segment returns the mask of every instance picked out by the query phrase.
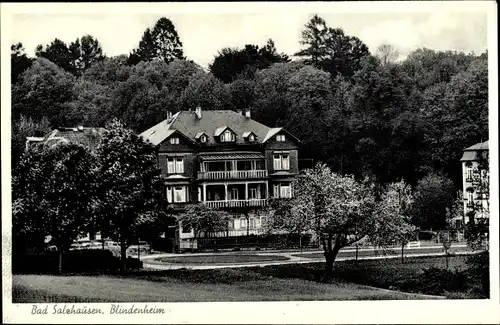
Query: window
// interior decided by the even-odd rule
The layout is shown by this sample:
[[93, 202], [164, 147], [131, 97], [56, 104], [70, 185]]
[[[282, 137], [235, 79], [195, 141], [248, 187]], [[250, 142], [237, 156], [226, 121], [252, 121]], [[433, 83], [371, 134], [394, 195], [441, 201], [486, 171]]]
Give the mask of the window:
[[467, 167], [466, 174], [466, 180], [468, 181], [472, 181], [473, 177], [473, 169], [471, 167]]
[[285, 135], [281, 134], [276, 136], [276, 141], [281, 142], [285, 142], [286, 140]]
[[255, 199], [259, 198], [257, 196], [257, 189], [255, 188], [250, 188], [249, 191], [249, 199]]
[[289, 170], [290, 166], [289, 159], [289, 154], [286, 154], [283, 153], [279, 154], [274, 154], [273, 159], [273, 166], [275, 170]]
[[235, 136], [230, 130], [226, 130], [221, 136], [221, 142], [234, 142], [235, 140]]
[[191, 233], [192, 228], [191, 227], [189, 224], [185, 224], [187, 225], [182, 225], [182, 233]]
[[204, 135], [203, 134], [200, 138], [201, 143], [206, 143], [207, 141], [207, 137]]
[[250, 228], [253, 229], [257, 228], [256, 227], [256, 219], [254, 218], [250, 218], [249, 220], [250, 224]]
[[283, 198], [291, 198], [291, 188], [290, 184], [284, 185], [283, 183], [280, 188], [280, 197]]
[[252, 134], [250, 134], [248, 139], [250, 143], [251, 142], [254, 142], [255, 140], [255, 136]]
[[234, 200], [238, 200], [238, 189], [236, 188], [232, 188], [230, 192], [231, 194], [230, 199]]
[[167, 163], [167, 173], [172, 174], [179, 174], [184, 173], [184, 171], [183, 158], [179, 157], [175, 157], [177, 158], [168, 158]]
[[198, 187], [198, 202], [202, 202], [203, 201], [202, 198], [202, 188], [200, 187]]
[[187, 202], [187, 187], [185, 186], [178, 186], [174, 187], [167, 187], [167, 201], [170, 203], [183, 203]]
[[240, 228], [246, 228], [247, 226], [247, 220], [245, 218], [241, 218], [240, 221]]
[[173, 137], [171, 138], [170, 139], [170, 143], [173, 144], [179, 144], [179, 138], [177, 137]]
[[291, 192], [291, 184], [289, 183], [277, 183], [279, 184], [274, 184], [273, 189], [274, 197], [279, 198], [290, 198], [292, 197]]
[[467, 194], [467, 204], [468, 206], [472, 206], [474, 202], [474, 196], [473, 191], [469, 191]]

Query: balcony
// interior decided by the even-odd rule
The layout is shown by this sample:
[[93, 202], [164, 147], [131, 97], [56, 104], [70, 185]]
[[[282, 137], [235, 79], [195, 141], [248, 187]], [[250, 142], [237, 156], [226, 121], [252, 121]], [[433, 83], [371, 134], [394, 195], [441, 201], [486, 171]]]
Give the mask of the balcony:
[[198, 172], [198, 180], [213, 180], [234, 179], [256, 179], [267, 178], [268, 174], [267, 170], [234, 170], [230, 171], [220, 171]]
[[247, 200], [231, 200], [223, 201], [225, 200], [212, 201], [208, 201], [202, 202], [205, 204], [209, 207], [212, 208], [228, 208], [251, 207], [259, 207], [264, 206], [268, 203], [266, 199], [249, 199]]

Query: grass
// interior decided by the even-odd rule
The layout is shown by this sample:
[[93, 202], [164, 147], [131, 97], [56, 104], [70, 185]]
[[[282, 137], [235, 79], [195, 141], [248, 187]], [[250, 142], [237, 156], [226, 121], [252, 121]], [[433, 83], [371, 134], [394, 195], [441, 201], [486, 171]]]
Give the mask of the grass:
[[274, 255], [262, 255], [240, 254], [222, 254], [218, 255], [184, 256], [179, 256], [159, 258], [155, 259], [155, 261], [163, 263], [197, 264], [240, 264], [252, 262], [257, 262], [280, 261], [288, 260], [290, 259], [284, 256]]
[[324, 284], [300, 279], [283, 279], [261, 276], [259, 280], [239, 281], [231, 283], [218, 283], [188, 282], [168, 277], [163, 277], [162, 281], [155, 281], [141, 280], [134, 278], [121, 278], [105, 276], [90, 277], [86, 276], [63, 277], [59, 276], [33, 275], [16, 275], [13, 279], [13, 302], [18, 303], [65, 302], [189, 302], [224, 301], [276, 301], [297, 300], [301, 301], [324, 300], [388, 300], [423, 299], [417, 295], [398, 292], [386, 291], [362, 285], [347, 283]]
[[[277, 265], [262, 267], [215, 269], [211, 270], [191, 270], [137, 271], [124, 275], [13, 275], [13, 301], [18, 303], [43, 302], [188, 302], [216, 301], [274, 301], [297, 300], [378, 300], [430, 299], [415, 292], [402, 292], [386, 290], [396, 288], [399, 280], [418, 278], [424, 268], [437, 267], [445, 267], [445, 257], [423, 257], [421, 258], [407, 258], [402, 265], [400, 259], [380, 260], [362, 260], [357, 264], [353, 261], [344, 261], [335, 263], [335, 280], [331, 283], [322, 283], [318, 282], [323, 272], [323, 263]], [[466, 269], [465, 256], [450, 257], [450, 269], [462, 270]], [[451, 298], [471, 298], [467, 292], [446, 293]]]

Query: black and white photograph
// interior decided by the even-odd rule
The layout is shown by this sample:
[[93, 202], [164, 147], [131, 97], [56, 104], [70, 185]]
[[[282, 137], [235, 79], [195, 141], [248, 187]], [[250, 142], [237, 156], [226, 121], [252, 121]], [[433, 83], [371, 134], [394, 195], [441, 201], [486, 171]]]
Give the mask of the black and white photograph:
[[176, 323], [370, 322], [475, 323], [500, 321], [498, 267], [498, 75], [496, 3], [487, 1], [256, 3], [130, 3], [2, 4], [2, 222], [3, 318], [5, 322]]

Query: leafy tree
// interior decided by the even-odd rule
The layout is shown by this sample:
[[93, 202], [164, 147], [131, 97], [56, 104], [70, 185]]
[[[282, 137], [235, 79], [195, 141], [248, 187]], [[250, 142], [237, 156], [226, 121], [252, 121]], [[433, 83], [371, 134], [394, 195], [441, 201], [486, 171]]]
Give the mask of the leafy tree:
[[328, 27], [324, 19], [315, 14], [312, 19], [306, 24], [302, 32], [300, 43], [306, 47], [295, 54], [295, 56], [306, 58], [306, 63], [311, 64], [318, 68], [330, 73], [333, 78], [340, 74], [347, 77], [351, 76], [361, 68], [361, 63], [362, 59], [370, 55], [368, 48], [359, 38], [352, 36], [345, 35], [344, 31], [339, 28], [332, 28]]
[[201, 106], [204, 109], [210, 110], [225, 109], [231, 109], [231, 97], [229, 91], [222, 82], [217, 79], [210, 73], [205, 73], [201, 72], [191, 78], [188, 85], [183, 91], [179, 100], [180, 106], [184, 109], [189, 109], [194, 110], [197, 106]]
[[22, 74], [12, 90], [12, 118], [17, 119], [21, 114], [39, 121], [44, 117], [48, 119], [52, 127], [58, 126], [66, 124], [66, 116], [67, 104], [72, 98], [73, 94], [72, 90], [76, 79], [69, 73], [63, 70], [53, 63], [44, 58], [40, 58], [33, 62], [33, 65]]
[[73, 74], [77, 74], [74, 63], [73, 65], [74, 57], [72, 53], [67, 44], [59, 39], [57, 38], [49, 44], [45, 46], [45, 49], [41, 44], [37, 46], [35, 54], [37, 58], [44, 58], [52, 62], [65, 71]]
[[[417, 233], [417, 228], [411, 224], [411, 210], [414, 199], [409, 186], [403, 181], [389, 184], [383, 193], [377, 207], [377, 216], [383, 220], [378, 223], [373, 235], [369, 239], [378, 246], [385, 247], [392, 245], [399, 245], [401, 248], [401, 261], [404, 262], [404, 248], [410, 241], [416, 237]], [[389, 222], [383, 222], [387, 220]]]
[[[318, 164], [314, 169], [306, 171], [293, 182], [294, 197], [291, 206], [301, 212], [297, 214], [302, 225], [307, 225], [312, 233], [316, 234], [321, 240], [326, 261], [324, 281], [328, 280], [331, 275], [335, 259], [340, 249], [355, 243], [371, 233], [375, 229], [379, 218], [374, 214], [375, 208], [375, 202], [372, 189], [363, 184], [358, 182], [353, 177], [336, 175], [325, 164]], [[383, 220], [390, 223], [390, 220]]]
[[218, 52], [214, 60], [209, 66], [210, 72], [220, 80], [226, 83], [232, 82], [243, 75], [251, 78], [256, 70], [264, 69], [275, 63], [284, 62], [289, 62], [290, 60], [286, 54], [281, 54], [277, 52], [274, 42], [269, 38], [266, 45], [260, 48], [259, 46], [248, 44], [242, 49], [232, 48], [225, 48]]
[[144, 227], [150, 227], [162, 217], [165, 211], [164, 188], [160, 170], [157, 165], [156, 147], [147, 143], [130, 129], [125, 128], [123, 124], [117, 120], [112, 120], [107, 126], [97, 150], [100, 163], [99, 178], [100, 190], [100, 224], [104, 236], [108, 236], [121, 243], [122, 270], [126, 272], [126, 249], [128, 245], [136, 240], [138, 231]]
[[210, 208], [203, 204], [191, 204], [180, 217], [178, 221], [181, 221], [183, 227], [187, 227], [193, 230], [194, 241], [202, 234], [208, 234], [226, 231], [228, 227], [228, 214], [223, 211]]
[[103, 53], [102, 47], [97, 39], [90, 35], [85, 35], [80, 38], [77, 38], [76, 41], [71, 43], [68, 48], [72, 57], [72, 64], [74, 68], [75, 73], [79, 75], [85, 71], [93, 64], [97, 62], [102, 61], [105, 57]]
[[19, 78], [19, 76], [31, 66], [33, 62], [33, 59], [28, 57], [25, 52], [25, 50], [22, 44], [23, 43], [19, 43], [11, 45], [11, 81], [13, 86]]
[[182, 43], [173, 24], [169, 19], [162, 17], [156, 23], [152, 30], [148, 27], [145, 31], [137, 49], [133, 50], [129, 57], [129, 64], [136, 64], [142, 61], [162, 60], [168, 64], [176, 59], [183, 60], [184, 58], [182, 46]]
[[38, 152], [29, 153], [23, 157], [20, 167], [26, 174], [17, 172], [14, 183], [15, 220], [14, 229], [26, 234], [33, 232], [38, 233], [42, 232], [49, 236], [58, 249], [59, 255], [58, 269], [61, 273], [63, 268], [62, 261], [63, 252], [67, 251], [72, 243], [91, 221], [91, 208], [95, 204], [96, 186], [96, 158], [83, 146], [69, 143], [43, 149]]
[[450, 209], [454, 201], [453, 193], [455, 192], [455, 188], [453, 182], [445, 176], [437, 173], [433, 173], [426, 176], [420, 180], [415, 188], [415, 201], [413, 215], [413, 223], [417, 225], [422, 229], [429, 230], [441, 230], [447, 228], [447, 209]]
[[293, 199], [273, 199], [270, 204], [273, 211], [272, 217], [268, 224], [266, 225], [271, 232], [277, 230], [283, 231], [294, 235], [298, 235], [300, 249], [302, 252], [302, 240], [303, 236], [308, 234], [314, 226], [310, 223], [314, 220], [310, 219], [310, 214], [314, 212], [312, 206], [303, 201], [309, 199], [306, 197], [297, 197]]

